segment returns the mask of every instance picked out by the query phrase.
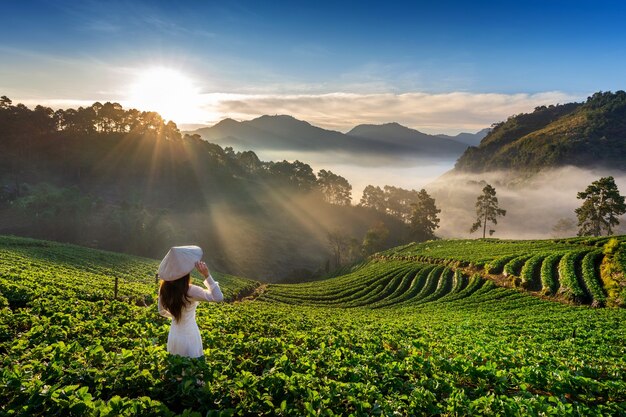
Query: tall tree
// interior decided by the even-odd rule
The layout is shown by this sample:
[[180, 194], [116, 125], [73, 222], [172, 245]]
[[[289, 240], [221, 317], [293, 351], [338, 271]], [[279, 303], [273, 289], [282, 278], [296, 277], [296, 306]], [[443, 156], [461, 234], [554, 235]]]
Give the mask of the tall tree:
[[578, 193], [577, 198], [584, 200], [583, 205], [575, 210], [578, 220], [578, 224], [579, 228], [578, 235], [583, 236], [591, 235], [596, 236], [600, 236], [603, 229], [607, 231], [607, 235], [613, 234], [613, 227], [619, 224], [618, 216], [625, 214], [626, 210], [625, 197], [620, 195], [619, 191], [613, 177], [608, 177], [603, 177], [589, 185], [585, 191]]
[[367, 185], [363, 191], [362, 197], [359, 204], [360, 206], [372, 208], [380, 212], [385, 212], [386, 210], [385, 192], [378, 186]]
[[386, 207], [386, 212], [400, 219], [406, 223], [410, 223], [410, 219], [412, 212], [412, 204], [417, 202], [418, 191], [414, 190], [407, 190], [399, 187], [389, 186], [384, 187]]
[[434, 230], [439, 227], [440, 220], [437, 215], [442, 211], [436, 207], [435, 201], [427, 192], [424, 188], [417, 195], [417, 201], [411, 204], [412, 210], [410, 221], [410, 227], [413, 237], [418, 241], [423, 241], [435, 238]]
[[325, 200], [330, 204], [350, 206], [351, 202], [351, 195], [352, 187], [346, 179], [327, 170], [319, 170], [317, 177], [317, 184]]
[[[482, 195], [477, 198], [476, 206], [477, 219], [470, 229], [470, 233], [477, 231], [482, 225], [483, 231], [483, 239], [486, 235], [487, 222], [491, 222], [497, 225], [497, 216], [506, 216], [506, 210], [499, 208], [495, 188], [488, 184], [486, 184], [482, 191]], [[493, 234], [494, 230], [490, 230], [490, 235]]]

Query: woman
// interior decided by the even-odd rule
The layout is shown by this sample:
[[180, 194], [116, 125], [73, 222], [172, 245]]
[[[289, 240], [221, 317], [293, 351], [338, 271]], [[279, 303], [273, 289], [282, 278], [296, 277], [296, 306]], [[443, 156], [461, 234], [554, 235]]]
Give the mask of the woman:
[[[194, 358], [203, 356], [202, 340], [195, 318], [196, 308], [200, 301], [212, 301], [219, 302], [223, 301], [223, 296], [218, 283], [214, 281], [205, 263], [200, 261], [202, 257], [202, 249], [196, 246], [182, 246], [180, 247], [172, 247], [160, 264], [158, 274], [161, 280], [158, 301], [158, 308], [161, 315], [172, 319], [167, 345], [168, 352], [172, 354]], [[207, 289], [191, 284], [190, 275], [195, 267], [205, 278], [204, 284]]]

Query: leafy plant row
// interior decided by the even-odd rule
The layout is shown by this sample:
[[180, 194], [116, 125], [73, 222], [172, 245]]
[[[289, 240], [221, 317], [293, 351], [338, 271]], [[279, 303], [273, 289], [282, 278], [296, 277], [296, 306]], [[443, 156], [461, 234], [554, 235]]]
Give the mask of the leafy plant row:
[[[13, 304], [0, 302], [0, 414], [20, 416], [62, 415], [111, 416], [121, 415], [201, 417], [205, 416], [376, 415], [577, 415], [614, 416], [626, 414], [626, 360], [623, 349], [623, 335], [626, 331], [626, 310], [616, 309], [590, 309], [549, 302], [497, 284], [476, 274], [468, 276], [448, 266], [395, 262], [372, 262], [348, 274], [323, 282], [289, 286], [269, 286], [268, 297], [241, 303], [203, 303], [197, 309], [197, 321], [202, 335], [205, 357], [200, 360], [167, 355], [166, 347], [170, 322], [158, 314], [156, 306], [113, 300], [102, 270], [109, 267], [128, 277], [124, 295], [132, 298], [132, 291], [155, 297], [156, 291], [151, 274], [145, 277], [132, 271], [152, 272], [155, 261], [118, 257], [59, 245], [48, 258], [33, 245], [0, 246], [6, 256], [0, 257], [0, 280]], [[367, 303], [380, 308], [339, 308], [339, 300], [350, 297], [340, 287], [348, 284], [355, 295], [365, 283], [371, 291], [348, 301], [355, 304]], [[313, 298], [317, 287], [323, 296], [319, 301], [338, 304], [329, 309], [326, 304], [302, 305], [308, 294]], [[234, 295], [243, 281], [221, 279], [223, 291]], [[78, 292], [70, 283], [78, 281], [88, 282]], [[582, 259], [573, 269], [598, 263]], [[20, 292], [28, 295], [20, 305], [14, 303]], [[89, 260], [72, 262], [74, 256]]]

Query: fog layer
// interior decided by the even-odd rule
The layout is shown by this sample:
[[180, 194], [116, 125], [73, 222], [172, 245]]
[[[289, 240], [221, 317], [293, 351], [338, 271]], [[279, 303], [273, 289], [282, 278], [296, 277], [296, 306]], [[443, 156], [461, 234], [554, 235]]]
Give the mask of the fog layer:
[[371, 155], [358, 157], [350, 154], [337, 152], [295, 152], [273, 151], [255, 151], [262, 160], [272, 160], [277, 161], [285, 159], [291, 161], [298, 159], [308, 164], [317, 172], [322, 169], [329, 170], [347, 179], [352, 186], [352, 194], [353, 204], [358, 204], [361, 198], [363, 190], [367, 185], [380, 186], [391, 185], [408, 189], [420, 189], [431, 183], [454, 167], [455, 159], [449, 158], [435, 159], [437, 158], [421, 159]]
[[[507, 210], [506, 216], [498, 218], [498, 224], [487, 228], [496, 230], [493, 237], [512, 239], [550, 238], [555, 236], [554, 225], [561, 219], [577, 220], [574, 210], [582, 205], [582, 200], [577, 199], [577, 193], [584, 190], [592, 182], [603, 176], [613, 176], [621, 194], [626, 195], [626, 173], [622, 172], [584, 169], [573, 167], [566, 167], [541, 172], [535, 175], [524, 175], [507, 172], [494, 172], [478, 174], [467, 174], [447, 173], [426, 186], [427, 191], [436, 199], [437, 205], [442, 210], [440, 227], [437, 231], [438, 236], [450, 238], [478, 237], [479, 232], [470, 235], [469, 230], [476, 218], [475, 209], [476, 198], [481, 192], [483, 185], [478, 182], [484, 180], [496, 188], [500, 207]], [[626, 216], [622, 216], [615, 233], [622, 234], [626, 233]], [[564, 234], [576, 235], [576, 228]]]

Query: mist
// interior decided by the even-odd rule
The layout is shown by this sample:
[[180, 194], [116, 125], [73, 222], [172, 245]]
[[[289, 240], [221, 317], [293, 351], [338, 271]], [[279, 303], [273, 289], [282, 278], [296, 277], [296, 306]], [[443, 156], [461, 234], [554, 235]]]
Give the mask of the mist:
[[[566, 219], [575, 224], [571, 229], [559, 231], [559, 236], [573, 236], [577, 233], [575, 209], [583, 203], [577, 197], [577, 193], [585, 190], [588, 185], [603, 176], [613, 176], [622, 195], [626, 194], [626, 172], [603, 169], [585, 169], [572, 166], [546, 170], [539, 173], [523, 173], [507, 171], [480, 173], [457, 173], [452, 171], [457, 158], [417, 158], [412, 155], [403, 156], [333, 151], [284, 151], [259, 149], [255, 151], [261, 160], [299, 160], [310, 165], [315, 173], [322, 169], [329, 170], [347, 179], [352, 186], [352, 204], [359, 204], [364, 188], [368, 185], [383, 187], [387, 185], [418, 190], [425, 188], [435, 199], [440, 210], [440, 226], [436, 231], [436, 235], [443, 238], [479, 238], [479, 232], [470, 234], [469, 229], [476, 220], [475, 202], [483, 187], [479, 182], [484, 180], [496, 188], [500, 207], [508, 211], [506, 216], [498, 218], [498, 224], [488, 227], [496, 231], [491, 237], [507, 239], [539, 239], [557, 237], [553, 229], [559, 220]], [[622, 216], [613, 233], [626, 234], [626, 217]]]
[[[577, 199], [577, 193], [585, 190], [588, 185], [603, 176], [613, 176], [621, 194], [626, 195], [626, 173], [600, 169], [586, 169], [570, 166], [542, 171], [536, 174], [526, 174], [504, 171], [481, 173], [457, 173], [452, 171], [456, 159], [421, 159], [371, 155], [359, 157], [337, 152], [292, 152], [260, 151], [259, 158], [269, 160], [298, 159], [310, 165], [316, 172], [324, 168], [346, 178], [352, 186], [352, 200], [355, 205], [359, 203], [363, 190], [367, 185], [380, 186], [390, 185], [407, 189], [426, 189], [436, 201], [437, 206], [441, 209], [440, 226], [436, 231], [436, 235], [443, 238], [473, 238], [482, 237], [481, 232], [469, 233], [470, 226], [476, 221], [475, 202], [483, 187], [480, 183], [483, 179], [496, 188], [499, 205], [507, 211], [506, 216], [498, 218], [498, 224], [488, 228], [496, 231], [492, 237], [506, 239], [539, 239], [556, 237], [553, 228], [560, 219], [568, 219], [577, 223], [574, 210], [582, 205], [582, 200]], [[626, 216], [621, 216], [619, 225], [613, 231], [617, 234], [626, 234]], [[561, 232], [560, 236], [575, 236], [578, 228]]]
[[390, 185], [408, 189], [420, 189], [434, 182], [441, 176], [453, 168], [456, 158], [422, 158], [364, 154], [356, 156], [350, 153], [332, 152], [261, 151], [255, 151], [260, 159], [277, 161], [285, 159], [292, 162], [297, 159], [310, 165], [315, 172], [322, 169], [329, 170], [347, 179], [352, 186], [352, 198], [353, 204], [358, 204], [360, 200], [364, 189], [367, 185], [380, 186]]
[[[626, 193], [626, 173], [596, 169], [583, 169], [569, 166], [563, 168], [548, 170], [535, 175], [523, 176], [509, 172], [493, 172], [477, 174], [467, 174], [447, 173], [424, 187], [435, 199], [438, 207], [442, 210], [440, 214], [441, 223], [436, 232], [438, 236], [445, 238], [466, 238], [483, 236], [478, 232], [469, 234], [469, 229], [476, 219], [475, 202], [483, 187], [478, 181], [484, 180], [496, 188], [500, 208], [507, 210], [506, 216], [498, 218], [498, 224], [487, 227], [496, 231], [492, 237], [507, 239], [538, 239], [556, 237], [552, 227], [561, 219], [577, 220], [574, 210], [582, 205], [582, 200], [577, 199], [577, 193], [584, 190], [592, 182], [604, 176], [613, 176], [622, 196]], [[614, 234], [626, 234], [626, 216], [622, 216]], [[575, 235], [578, 229], [574, 228], [567, 235]]]

